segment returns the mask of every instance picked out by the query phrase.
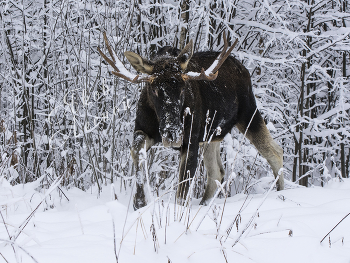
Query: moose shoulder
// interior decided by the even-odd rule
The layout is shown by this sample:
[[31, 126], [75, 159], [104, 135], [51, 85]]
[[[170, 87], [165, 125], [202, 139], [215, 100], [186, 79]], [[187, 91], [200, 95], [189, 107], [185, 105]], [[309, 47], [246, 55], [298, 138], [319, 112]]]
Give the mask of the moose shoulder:
[[179, 186], [177, 192], [177, 199], [181, 203], [186, 199], [191, 181], [186, 179], [194, 177], [198, 162], [198, 151], [201, 143], [205, 143], [204, 164], [207, 171], [207, 186], [200, 204], [206, 204], [216, 191], [216, 180], [220, 181], [224, 175], [224, 171], [220, 157], [220, 143], [224, 137], [235, 126], [246, 136], [268, 162], [272, 169], [275, 177], [279, 176], [276, 189], [281, 191], [284, 187], [283, 173], [279, 172], [283, 165], [283, 151], [272, 138], [256, 105], [249, 72], [241, 63], [230, 55], [234, 45], [228, 49], [227, 41], [224, 34], [224, 48], [222, 52], [205, 52], [193, 53], [193, 47], [192, 40], [182, 51], [169, 47], [165, 47], [160, 50], [153, 60], [147, 60], [132, 52], [124, 52], [126, 57], [134, 68], [144, 75], [134, 75], [126, 70], [109, 46], [106, 35], [104, 35], [107, 47], [112, 58], [110, 59], [99, 50], [104, 59], [114, 68], [114, 74], [131, 82], [146, 82], [141, 92], [136, 115], [134, 136], [131, 153], [137, 171], [136, 182], [137, 188], [134, 197], [134, 208], [136, 209], [146, 205], [139, 156], [140, 150], [146, 146], [147, 151], [154, 143], [162, 142], [165, 147], [172, 147], [180, 150]]

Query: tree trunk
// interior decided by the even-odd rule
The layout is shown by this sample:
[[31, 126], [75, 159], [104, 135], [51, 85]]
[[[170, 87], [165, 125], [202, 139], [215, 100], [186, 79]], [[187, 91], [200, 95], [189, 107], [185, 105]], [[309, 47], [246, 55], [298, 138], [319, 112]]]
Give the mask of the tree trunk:
[[189, 19], [189, 11], [188, 13], [189, 7], [189, 0], [183, 0], [181, 4], [181, 26], [179, 47], [181, 51], [184, 47], [185, 47], [187, 35], [187, 27]]
[[[300, 95], [299, 110], [300, 116], [298, 128], [299, 132], [299, 141], [297, 149], [298, 150], [299, 164], [299, 178], [303, 176], [303, 163], [302, 165], [303, 159], [303, 153], [302, 149], [303, 139], [303, 126], [302, 122], [304, 114], [304, 96], [306, 68], [306, 63], [303, 63], [301, 69], [301, 79], [302, 83], [301, 84]], [[301, 185], [307, 186], [307, 184], [305, 185], [305, 179], [301, 179], [299, 182], [300, 186]], [[304, 58], [306, 55], [306, 51], [304, 48], [303, 53]], [[297, 154], [297, 152], [294, 153]]]
[[[341, 151], [341, 173], [343, 178], [347, 178], [349, 176], [346, 168], [345, 155], [345, 144], [344, 142], [345, 138], [344, 134], [342, 134]], [[347, 52], [345, 51], [343, 51], [343, 62], [342, 60], [343, 68], [342, 67], [343, 77], [345, 81], [346, 75], [346, 56]], [[346, 10], [346, 7], [347, 1], [344, 0], [343, 3], [342, 10], [345, 14]], [[345, 119], [343, 119], [342, 122], [343, 129], [345, 129], [346, 128]], [[343, 19], [343, 26], [346, 27], [345, 19]]]
[[[341, 173], [343, 178], [347, 178], [348, 176], [348, 174], [346, 172], [345, 154], [345, 146], [344, 142], [345, 138], [344, 134], [342, 132], [341, 139], [342, 137], [341, 148]], [[344, 51], [343, 54], [343, 74], [344, 80], [346, 77], [346, 51]], [[343, 117], [342, 122], [343, 129], [346, 129], [345, 119]]]

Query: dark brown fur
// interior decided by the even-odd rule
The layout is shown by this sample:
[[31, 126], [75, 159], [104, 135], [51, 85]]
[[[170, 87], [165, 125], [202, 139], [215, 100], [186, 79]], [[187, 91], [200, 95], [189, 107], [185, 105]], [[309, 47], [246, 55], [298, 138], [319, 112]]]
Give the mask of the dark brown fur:
[[[134, 209], [144, 206], [146, 202], [143, 191], [139, 160], [139, 152], [144, 146], [148, 150], [153, 144], [161, 142], [166, 145], [180, 150], [181, 158], [179, 177], [179, 184], [177, 195], [178, 200], [184, 200], [188, 193], [190, 182], [180, 183], [188, 177], [193, 178], [197, 167], [199, 143], [207, 141], [212, 134], [212, 145], [204, 155], [204, 161], [208, 174], [208, 186], [201, 203], [205, 204], [212, 196], [216, 188], [215, 180], [219, 180], [223, 177], [224, 173], [219, 155], [220, 148], [218, 144], [235, 125], [244, 133], [250, 120], [254, 116], [247, 132], [247, 136], [260, 152], [269, 162], [276, 177], [282, 165], [283, 152], [281, 148], [273, 141], [259, 112], [254, 113], [256, 109], [256, 104], [249, 72], [238, 60], [231, 56], [228, 57], [219, 70], [217, 79], [213, 81], [197, 80], [184, 81], [182, 77], [183, 70], [181, 68], [184, 62], [189, 61], [185, 72], [200, 72], [202, 68], [207, 69], [220, 53], [214, 52], [204, 52], [196, 53], [191, 56], [185, 53], [182, 57], [175, 57], [181, 52], [175, 49], [164, 47], [154, 61], [144, 61], [152, 70], [151, 74], [155, 78], [142, 89], [136, 114], [134, 140], [132, 148], [132, 155], [138, 172], [137, 189], [134, 199]], [[278, 183], [278, 190], [283, 189], [283, 174], [280, 174], [280, 179]], [[185, 113], [186, 109], [190, 109], [191, 115]], [[140, 65], [132, 65], [140, 71]], [[210, 123], [206, 122], [209, 113]], [[209, 135], [204, 138], [205, 134]]]

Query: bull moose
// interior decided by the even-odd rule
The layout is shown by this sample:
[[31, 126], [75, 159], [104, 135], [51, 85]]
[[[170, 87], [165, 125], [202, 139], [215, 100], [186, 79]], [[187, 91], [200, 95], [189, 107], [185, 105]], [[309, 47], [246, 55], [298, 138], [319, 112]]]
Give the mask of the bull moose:
[[[136, 75], [127, 70], [111, 48], [104, 32], [104, 39], [111, 58], [109, 58], [99, 49], [100, 54], [114, 69], [113, 74], [132, 83], [145, 83], [138, 101], [131, 154], [137, 171], [136, 190], [134, 197], [134, 208], [137, 209], [146, 205], [146, 200], [143, 187], [143, 181], [140, 173], [141, 165], [139, 161], [140, 150], [145, 147], [147, 151], [154, 144], [162, 142], [165, 147], [171, 147], [180, 150], [179, 184], [177, 192], [177, 200], [182, 204], [188, 193], [191, 180], [185, 180], [194, 177], [198, 162], [200, 144], [205, 144], [204, 163], [207, 173], [207, 182], [205, 192], [200, 204], [206, 204], [213, 196], [217, 187], [215, 180], [221, 181], [225, 173], [220, 156], [220, 143], [224, 137], [235, 126], [246, 136], [268, 162], [272, 169], [275, 177], [279, 176], [277, 183], [277, 190], [284, 190], [284, 180], [282, 171], [283, 161], [283, 150], [272, 138], [256, 105], [249, 72], [239, 61], [230, 55], [236, 43], [228, 49], [228, 42], [224, 33], [224, 47], [222, 52], [201, 52], [193, 53], [193, 44], [192, 40], [181, 50], [167, 46], [160, 49], [153, 59], [148, 60], [135, 53], [126, 50], [124, 54], [135, 70], [143, 74]], [[212, 119], [208, 126], [208, 115]], [[207, 134], [211, 135], [209, 140]]]

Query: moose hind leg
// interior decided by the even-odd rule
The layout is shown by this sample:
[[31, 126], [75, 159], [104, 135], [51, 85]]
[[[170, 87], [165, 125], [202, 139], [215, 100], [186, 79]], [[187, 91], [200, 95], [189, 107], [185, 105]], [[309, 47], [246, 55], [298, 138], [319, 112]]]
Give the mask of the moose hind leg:
[[[275, 178], [279, 175], [279, 179], [276, 185], [278, 191], [284, 189], [284, 182], [283, 171], [279, 171], [283, 166], [283, 151], [281, 147], [274, 141], [269, 131], [266, 126], [264, 121], [259, 112], [257, 112], [251, 125], [248, 129], [246, 136], [259, 152], [269, 163], [273, 171]], [[240, 132], [244, 134], [246, 127], [243, 125], [236, 125]]]
[[131, 155], [133, 159], [136, 175], [136, 191], [134, 195], [133, 204], [134, 210], [136, 210], [147, 205], [146, 199], [143, 186], [142, 169], [144, 169], [144, 164], [141, 164], [139, 158], [140, 152], [145, 146], [146, 144], [146, 150], [147, 150], [154, 144], [154, 140], [150, 138], [149, 137], [149, 136], [142, 131], [139, 130], [134, 132], [134, 136], [132, 145], [131, 150]]
[[220, 156], [220, 142], [212, 142], [210, 143], [205, 145], [204, 147], [206, 147], [204, 153], [204, 164], [207, 171], [207, 182], [205, 192], [203, 197], [200, 203], [202, 205], [206, 205], [208, 202], [213, 196], [217, 188], [216, 180], [220, 182], [224, 176], [225, 173], [224, 170]]

